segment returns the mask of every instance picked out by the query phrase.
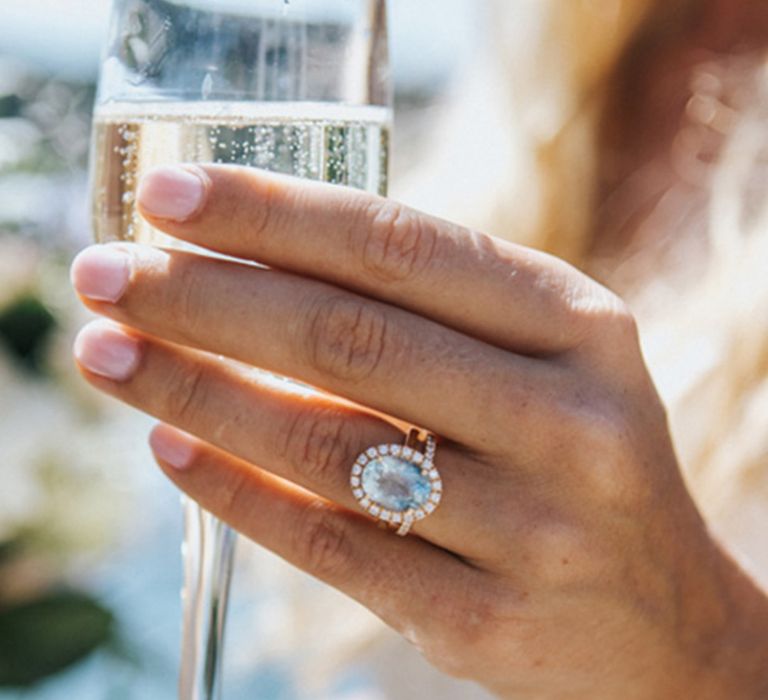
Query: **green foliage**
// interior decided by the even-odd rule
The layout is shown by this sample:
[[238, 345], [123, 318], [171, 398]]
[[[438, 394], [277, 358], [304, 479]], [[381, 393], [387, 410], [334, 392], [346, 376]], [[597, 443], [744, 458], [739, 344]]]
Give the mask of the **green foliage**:
[[43, 374], [45, 370], [45, 356], [50, 338], [56, 326], [55, 318], [48, 308], [34, 295], [29, 294], [21, 296], [0, 312], [0, 341], [15, 358], [27, 369], [36, 374]]
[[113, 641], [115, 624], [112, 614], [104, 607], [88, 596], [80, 593], [63, 591], [50, 594], [35, 600], [0, 610], [0, 687], [26, 687], [42, 679], [61, 671], [84, 658], [94, 650]]
[[0, 96], [0, 118], [17, 117], [21, 112], [23, 104], [21, 98], [17, 95], [11, 94], [9, 95], [4, 95]]
[[0, 541], [0, 566], [14, 559], [19, 551], [23, 546], [17, 538], [14, 538], [9, 540]]

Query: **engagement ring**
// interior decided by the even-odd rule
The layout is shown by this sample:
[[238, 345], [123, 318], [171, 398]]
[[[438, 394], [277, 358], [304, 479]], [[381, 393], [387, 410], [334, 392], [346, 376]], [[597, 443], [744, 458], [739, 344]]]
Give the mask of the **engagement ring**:
[[352, 468], [350, 482], [354, 496], [365, 511], [379, 520], [397, 528], [397, 535], [405, 536], [415, 521], [422, 520], [435, 511], [442, 499], [443, 485], [439, 472], [434, 463], [436, 440], [433, 434], [415, 429], [411, 429], [403, 445], [385, 444], [369, 448], [358, 457]]

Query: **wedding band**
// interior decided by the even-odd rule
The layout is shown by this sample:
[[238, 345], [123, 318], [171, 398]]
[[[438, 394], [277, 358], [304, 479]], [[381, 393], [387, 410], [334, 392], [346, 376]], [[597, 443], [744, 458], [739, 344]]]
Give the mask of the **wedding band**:
[[350, 483], [354, 495], [362, 509], [379, 520], [395, 528], [399, 536], [406, 536], [414, 522], [422, 520], [434, 512], [441, 502], [443, 486], [439, 472], [434, 463], [436, 448], [436, 438], [430, 432], [415, 429], [410, 430], [403, 444], [386, 444], [370, 447], [357, 458], [351, 470]]

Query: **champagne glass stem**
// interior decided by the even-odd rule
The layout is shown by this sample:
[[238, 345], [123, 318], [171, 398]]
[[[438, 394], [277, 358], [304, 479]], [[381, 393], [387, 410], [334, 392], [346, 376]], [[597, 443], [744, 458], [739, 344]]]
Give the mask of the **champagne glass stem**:
[[184, 499], [184, 543], [182, 548], [184, 571], [181, 670], [179, 681], [179, 700], [218, 700], [221, 696], [223, 650], [226, 618], [237, 536], [231, 528], [189, 499]]

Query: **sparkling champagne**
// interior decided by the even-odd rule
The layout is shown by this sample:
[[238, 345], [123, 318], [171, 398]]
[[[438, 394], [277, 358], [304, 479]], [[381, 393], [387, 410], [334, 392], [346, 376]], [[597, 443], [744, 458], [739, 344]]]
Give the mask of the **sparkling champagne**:
[[94, 120], [92, 164], [92, 211], [95, 236], [99, 242], [122, 240], [160, 244], [169, 242], [139, 217], [135, 209], [136, 188], [143, 174], [158, 165], [195, 162], [236, 164], [353, 187], [381, 194], [386, 194], [390, 111], [384, 107], [346, 107], [334, 104], [310, 103], [220, 103], [203, 101], [162, 103], [110, 103], [98, 108]]

